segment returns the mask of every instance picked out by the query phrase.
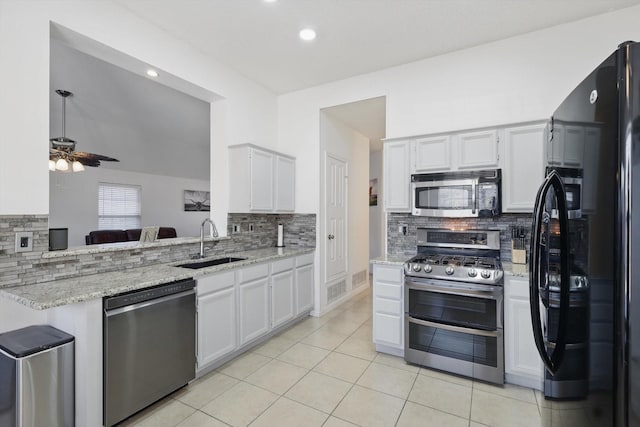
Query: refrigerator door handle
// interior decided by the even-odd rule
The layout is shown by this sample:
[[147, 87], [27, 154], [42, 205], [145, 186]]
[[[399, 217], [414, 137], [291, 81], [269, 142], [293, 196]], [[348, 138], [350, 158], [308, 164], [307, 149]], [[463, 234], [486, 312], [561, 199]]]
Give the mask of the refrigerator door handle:
[[[530, 307], [535, 345], [546, 368], [552, 375], [556, 373], [562, 361], [566, 344], [566, 336], [568, 319], [569, 299], [568, 240], [568, 224], [564, 185], [558, 172], [554, 170], [549, 173], [538, 191], [535, 202], [531, 236], [530, 257], [531, 257], [529, 282], [530, 288]], [[539, 301], [541, 281], [547, 276], [540, 271], [541, 232], [542, 228], [546, 195], [551, 188], [555, 191], [557, 201], [560, 233], [561, 267], [560, 306], [556, 346], [551, 355], [547, 352], [541, 324]]]

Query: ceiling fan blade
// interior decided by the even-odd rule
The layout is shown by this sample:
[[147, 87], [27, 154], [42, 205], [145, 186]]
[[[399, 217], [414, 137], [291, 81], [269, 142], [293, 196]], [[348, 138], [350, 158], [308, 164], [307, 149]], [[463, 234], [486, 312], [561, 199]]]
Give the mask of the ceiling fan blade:
[[83, 152], [76, 151], [71, 154], [73, 158], [81, 162], [82, 164], [83, 160], [90, 161], [94, 160], [97, 161], [106, 161], [119, 162], [119, 160], [114, 158], [98, 154]]

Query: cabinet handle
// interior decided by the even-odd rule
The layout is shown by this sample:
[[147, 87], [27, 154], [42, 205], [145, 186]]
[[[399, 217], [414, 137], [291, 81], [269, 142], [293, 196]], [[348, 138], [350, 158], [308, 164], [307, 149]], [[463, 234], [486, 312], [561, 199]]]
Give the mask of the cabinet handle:
[[332, 240], [336, 237], [332, 234], [329, 234], [328, 237], [329, 240]]

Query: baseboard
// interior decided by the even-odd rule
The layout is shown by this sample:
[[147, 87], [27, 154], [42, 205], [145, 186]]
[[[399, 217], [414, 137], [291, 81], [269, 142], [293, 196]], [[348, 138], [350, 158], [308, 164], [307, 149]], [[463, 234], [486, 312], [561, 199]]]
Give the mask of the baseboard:
[[403, 348], [401, 349], [393, 347], [380, 344], [375, 344], [375, 348], [377, 352], [384, 353], [404, 358], [404, 350]]
[[544, 390], [543, 385], [543, 379], [531, 377], [524, 375], [509, 373], [505, 373], [505, 383], [526, 387], [542, 391]]

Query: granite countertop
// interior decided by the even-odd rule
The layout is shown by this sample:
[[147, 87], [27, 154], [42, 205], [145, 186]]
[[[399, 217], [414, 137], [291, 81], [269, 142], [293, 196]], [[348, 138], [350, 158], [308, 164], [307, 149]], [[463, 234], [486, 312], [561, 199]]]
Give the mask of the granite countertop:
[[384, 255], [370, 260], [370, 262], [374, 264], [393, 265], [402, 265], [408, 260], [413, 257], [410, 255]]
[[[0, 296], [37, 310], [42, 310], [95, 299], [144, 288], [183, 279], [196, 278], [225, 270], [239, 268], [253, 264], [265, 262], [276, 259], [300, 255], [313, 252], [316, 248], [267, 248], [233, 253], [221, 254], [205, 258], [201, 260], [187, 260], [117, 271], [35, 284], [0, 289]], [[176, 267], [176, 265], [191, 262], [196, 262], [228, 256], [247, 258], [246, 260], [198, 269], [191, 269]]]

